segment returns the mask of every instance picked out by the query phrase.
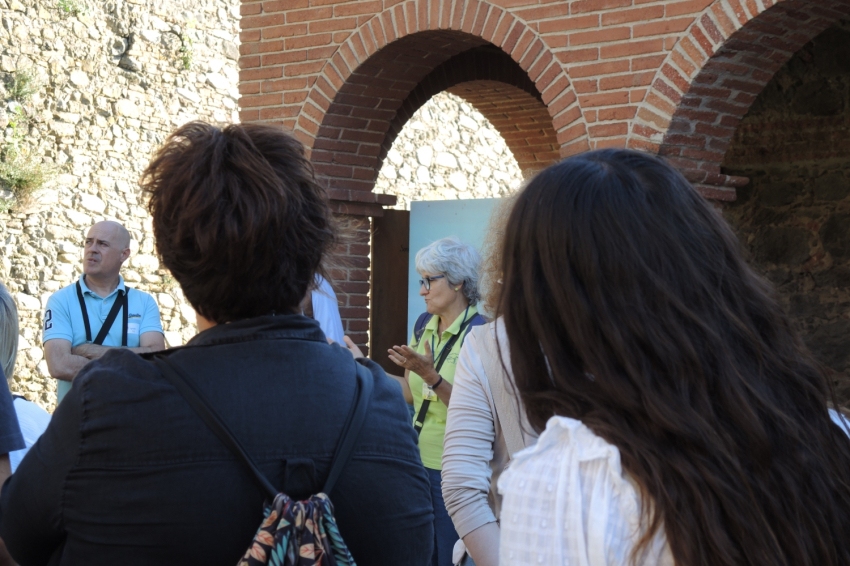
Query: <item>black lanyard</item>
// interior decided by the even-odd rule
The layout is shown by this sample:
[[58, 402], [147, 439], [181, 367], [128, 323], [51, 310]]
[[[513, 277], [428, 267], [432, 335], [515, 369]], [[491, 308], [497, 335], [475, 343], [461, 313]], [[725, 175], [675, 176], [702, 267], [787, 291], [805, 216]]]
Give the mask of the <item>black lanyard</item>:
[[102, 345], [117, 317], [118, 311], [123, 307], [123, 315], [122, 346], [127, 347], [128, 314], [128, 298], [129, 288], [126, 288], [126, 292], [119, 289], [118, 294], [113, 305], [96, 338], [92, 342], [91, 328], [84, 298], [80, 283], [77, 280], [76, 288], [82, 314], [86, 335], [86, 342]]
[[[457, 340], [462, 337], [466, 329], [476, 316], [474, 314], [473, 317], [463, 321], [459, 328], [458, 332], [447, 341], [443, 348], [435, 366], [435, 370], [439, 373], [440, 369], [450, 353]], [[424, 421], [431, 402], [429, 399], [424, 399], [418, 413], [415, 418], [413, 426], [418, 438], [424, 425]]]

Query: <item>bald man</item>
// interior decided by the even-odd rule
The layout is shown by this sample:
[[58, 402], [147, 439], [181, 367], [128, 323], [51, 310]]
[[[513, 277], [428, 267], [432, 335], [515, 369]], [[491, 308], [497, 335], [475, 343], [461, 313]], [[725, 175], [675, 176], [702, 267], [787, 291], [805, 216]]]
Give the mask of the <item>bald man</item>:
[[83, 261], [83, 274], [77, 282], [54, 293], [48, 300], [44, 318], [43, 340], [49, 375], [58, 380], [57, 393], [60, 402], [71, 387], [71, 381], [88, 362], [104, 355], [110, 348], [124, 347], [138, 353], [162, 350], [165, 346], [158, 308], [152, 296], [144, 292], [126, 287], [120, 273], [120, 268], [130, 255], [130, 236], [127, 230], [118, 222], [104, 221], [91, 226], [86, 237]]

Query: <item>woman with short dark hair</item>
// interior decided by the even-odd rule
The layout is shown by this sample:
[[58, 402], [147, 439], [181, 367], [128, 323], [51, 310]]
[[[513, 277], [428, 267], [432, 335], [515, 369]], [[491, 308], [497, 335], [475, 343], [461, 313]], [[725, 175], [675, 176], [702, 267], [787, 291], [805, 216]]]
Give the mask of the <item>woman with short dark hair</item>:
[[536, 445], [520, 453], [498, 483], [503, 496], [500, 557], [504, 564], [559, 564], [794, 565], [850, 565], [850, 441], [837, 413], [827, 410], [831, 388], [775, 300], [773, 290], [742, 260], [737, 240], [718, 212], [676, 171], [656, 157], [624, 150], [605, 150], [572, 157], [542, 172], [521, 192], [509, 218], [504, 246], [500, 308], [506, 328], [514, 379], [532, 427], [542, 433]]
[[[433, 537], [429, 484], [420, 460], [400, 390], [374, 362], [355, 362], [345, 348], [328, 343], [317, 322], [301, 315], [298, 306], [336, 238], [325, 191], [318, 185], [300, 143], [277, 127], [258, 125], [232, 125], [221, 128], [197, 122], [180, 127], [160, 149], [143, 176], [159, 254], [197, 312], [199, 333], [185, 346], [164, 354], [204, 395], [273, 486], [298, 501], [322, 490], [357, 389], [357, 363], [363, 363], [374, 384], [367, 415], [350, 458], [329, 496], [344, 540], [358, 564], [428, 564]], [[124, 349], [114, 349], [79, 372], [74, 387], [57, 410], [46, 433], [31, 450], [0, 498], [0, 532], [14, 557], [24, 564], [181, 564], [234, 564], [242, 557], [261, 521], [265, 493], [152, 362]]]

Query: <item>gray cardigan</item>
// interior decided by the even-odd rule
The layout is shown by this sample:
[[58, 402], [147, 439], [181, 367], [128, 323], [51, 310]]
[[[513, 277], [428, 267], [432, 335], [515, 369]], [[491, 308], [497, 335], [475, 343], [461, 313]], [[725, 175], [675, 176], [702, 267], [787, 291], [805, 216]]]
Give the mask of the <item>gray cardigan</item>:
[[[464, 342], [457, 366], [448, 413], [442, 463], [442, 490], [446, 507], [458, 534], [462, 538], [481, 526], [498, 520], [500, 500], [496, 490], [496, 481], [510, 460], [506, 437], [520, 438], [526, 447], [537, 441], [523, 415], [524, 426], [517, 419], [501, 423], [490, 382], [495, 379], [502, 381], [494, 385], [511, 394], [513, 390], [506, 375], [494, 358], [487, 358], [487, 352], [497, 352], [495, 343], [497, 330], [502, 354], [506, 359], [505, 365], [509, 366], [507, 340], [500, 320], [471, 330]], [[515, 402], [512, 395], [508, 401]]]

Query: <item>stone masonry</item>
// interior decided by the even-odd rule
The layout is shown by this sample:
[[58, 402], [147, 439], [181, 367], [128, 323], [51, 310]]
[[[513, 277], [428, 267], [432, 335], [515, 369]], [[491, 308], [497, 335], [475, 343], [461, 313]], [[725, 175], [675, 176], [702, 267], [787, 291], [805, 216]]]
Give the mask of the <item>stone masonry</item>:
[[[138, 180], [153, 151], [175, 127], [195, 118], [215, 123], [238, 121], [239, 1], [233, 0], [116, 0], [105, 2], [78, 0], [0, 0], [0, 69], [5, 87], [0, 87], [0, 123], [4, 154], [12, 142], [51, 173], [50, 180], [27, 207], [1, 200], [5, 212], [0, 213], [0, 277], [16, 298], [21, 322], [20, 352], [11, 388], [50, 410], [55, 406], [55, 381], [49, 378], [41, 347], [42, 311], [48, 295], [79, 277], [83, 236], [90, 225], [99, 219], [114, 219], [124, 224], [133, 235], [132, 255], [123, 272], [129, 286], [153, 293], [159, 305], [168, 344], [179, 345], [195, 333], [194, 313], [167, 272], [159, 264]], [[24, 101], [13, 100], [15, 80], [26, 76], [35, 92]]]
[[522, 174], [517, 163], [501, 135], [486, 118], [459, 97], [446, 93], [436, 95], [413, 115], [402, 130], [389, 151], [378, 177], [375, 188], [379, 192], [398, 196], [397, 209], [410, 209], [410, 200], [444, 200], [501, 197], [516, 190], [522, 181]]
[[[137, 182], [153, 151], [175, 127], [195, 118], [218, 123], [237, 121], [238, 1], [209, 0], [199, 5], [193, 2], [117, 2], [104, 6], [69, 2], [46, 5], [30, 0], [0, 0], [2, 15], [0, 66], [2, 73], [0, 126], [5, 128], [2, 148], [14, 142], [50, 173], [48, 183], [26, 207], [9, 200], [10, 191], [0, 192], [0, 278], [16, 298], [21, 326], [18, 361], [10, 388], [52, 411], [55, 406], [55, 381], [48, 376], [41, 343], [42, 312], [49, 294], [80, 277], [83, 233], [98, 219], [115, 219], [127, 226], [133, 236], [132, 255], [122, 272], [130, 286], [153, 293], [160, 308], [168, 345], [181, 345], [195, 333], [194, 312], [167, 271], [161, 268], [155, 254], [149, 219]], [[503, 138], [486, 118], [460, 98], [443, 92], [421, 107], [401, 131], [379, 176], [380, 191], [399, 195], [399, 208], [409, 207], [409, 200], [495, 197], [517, 189], [523, 175]], [[34, 93], [22, 102], [13, 99], [14, 79], [21, 76], [31, 77]]]

